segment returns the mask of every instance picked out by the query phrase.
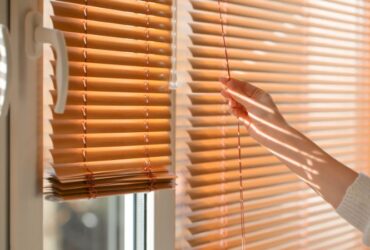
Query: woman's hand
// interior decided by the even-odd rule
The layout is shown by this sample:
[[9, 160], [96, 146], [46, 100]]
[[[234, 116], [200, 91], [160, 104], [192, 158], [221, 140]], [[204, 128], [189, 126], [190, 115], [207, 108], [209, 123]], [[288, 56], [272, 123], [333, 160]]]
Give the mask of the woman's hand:
[[230, 107], [230, 112], [246, 125], [250, 135], [269, 150], [335, 208], [338, 206], [343, 197], [346, 190], [349, 186], [357, 177], [357, 173], [334, 159], [313, 142], [295, 129], [289, 126], [282, 116], [269, 94], [262, 90], [246, 82], [233, 79], [223, 78], [219, 80], [227, 87], [222, 92], [223, 96], [228, 99]]
[[270, 95], [264, 91], [254, 86], [249, 83], [234, 79], [222, 78], [220, 80], [226, 87], [221, 93], [229, 102], [230, 112], [234, 115], [248, 128], [250, 135], [262, 144], [264, 144], [264, 140], [263, 135], [269, 135], [272, 131], [275, 135], [280, 133], [291, 134], [291, 130], [278, 109]]

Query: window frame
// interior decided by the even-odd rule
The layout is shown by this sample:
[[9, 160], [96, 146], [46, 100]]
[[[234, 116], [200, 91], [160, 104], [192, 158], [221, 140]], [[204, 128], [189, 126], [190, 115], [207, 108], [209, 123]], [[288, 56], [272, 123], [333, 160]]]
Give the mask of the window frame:
[[[0, 224], [0, 249], [5, 249], [10, 248], [9, 241], [9, 234], [8, 232], [10, 227], [9, 218], [9, 204], [10, 200], [9, 191], [9, 179], [10, 175], [9, 162], [9, 139], [8, 135], [9, 131], [9, 114], [4, 117], [0, 117], [0, 204], [2, 204], [0, 207], [0, 219], [3, 223]], [[5, 27], [9, 28], [9, 0], [0, 0], [0, 24], [4, 25]]]
[[10, 200], [8, 217], [10, 222], [7, 232], [11, 249], [18, 250], [26, 249], [33, 250], [37, 250], [42, 249], [43, 230], [42, 229], [42, 203], [43, 199], [42, 194], [42, 169], [38, 163], [39, 146], [38, 141], [38, 132], [40, 128], [38, 122], [38, 102], [37, 95], [40, 84], [40, 66], [39, 62], [28, 58], [25, 52], [24, 36], [25, 32], [25, 15], [28, 11], [33, 10], [37, 11], [39, 6], [38, 1], [28, 0], [16, 0], [14, 1], [9, 1], [9, 25], [11, 28], [11, 37], [13, 66], [12, 71], [13, 77], [9, 118], [9, 143], [10, 167], [9, 190], [7, 190]]

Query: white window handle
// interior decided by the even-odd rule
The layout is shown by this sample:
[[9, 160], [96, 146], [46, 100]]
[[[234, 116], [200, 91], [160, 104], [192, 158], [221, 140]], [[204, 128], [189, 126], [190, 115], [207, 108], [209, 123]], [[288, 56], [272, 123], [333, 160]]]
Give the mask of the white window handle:
[[8, 30], [6, 26], [0, 24], [0, 117], [5, 117], [7, 113], [9, 108], [10, 98], [10, 88], [11, 78], [12, 74], [11, 73], [12, 68], [11, 63], [11, 47], [10, 38]]
[[25, 36], [26, 52], [29, 57], [35, 59], [39, 57], [42, 53], [42, 45], [45, 43], [51, 44], [56, 52], [56, 71], [57, 99], [56, 104], [54, 109], [55, 113], [63, 113], [65, 108], [68, 92], [68, 80], [69, 74], [68, 57], [68, 53], [66, 48], [66, 44], [63, 33], [60, 31], [43, 27], [42, 17], [39, 13], [34, 11], [30, 11], [26, 16], [25, 23]]

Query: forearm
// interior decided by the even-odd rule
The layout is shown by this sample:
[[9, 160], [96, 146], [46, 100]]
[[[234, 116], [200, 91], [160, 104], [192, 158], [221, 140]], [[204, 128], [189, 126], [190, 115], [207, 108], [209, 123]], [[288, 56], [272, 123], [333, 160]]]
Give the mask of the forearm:
[[227, 87], [222, 91], [222, 95], [228, 100], [230, 108], [230, 112], [246, 125], [251, 136], [268, 149], [274, 154], [294, 172], [308, 184], [328, 202], [334, 207], [337, 208], [345, 194], [347, 189], [354, 181], [359, 174], [337, 161], [309, 139], [293, 128], [288, 125], [280, 113], [271, 96], [262, 90], [248, 83], [234, 79], [222, 78], [221, 81]]
[[283, 162], [287, 167], [301, 178], [335, 208], [339, 205], [347, 189], [353, 182], [356, 178], [358, 174], [354, 171], [336, 160], [305, 136], [290, 126], [284, 126], [281, 131], [277, 131], [270, 128], [260, 132], [258, 137], [259, 142], [267, 148]]

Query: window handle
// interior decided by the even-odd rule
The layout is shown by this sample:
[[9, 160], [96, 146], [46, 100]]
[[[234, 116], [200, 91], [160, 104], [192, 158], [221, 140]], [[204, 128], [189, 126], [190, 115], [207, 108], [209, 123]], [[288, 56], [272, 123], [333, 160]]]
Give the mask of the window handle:
[[12, 73], [11, 58], [11, 49], [10, 36], [7, 27], [1, 24], [0, 25], [0, 84], [1, 90], [0, 88], [0, 93], [3, 92], [2, 94], [3, 100], [0, 104], [2, 104], [0, 111], [0, 117], [5, 117], [9, 109], [10, 97], [10, 86]]
[[68, 54], [64, 37], [63, 33], [60, 31], [43, 27], [42, 16], [39, 12], [31, 11], [27, 13], [25, 21], [25, 37], [26, 51], [27, 55], [31, 58], [36, 59], [41, 56], [44, 43], [51, 44], [56, 52], [56, 71], [57, 99], [56, 104], [54, 110], [55, 113], [63, 113], [65, 108], [66, 103], [68, 94], [68, 79], [69, 75]]

